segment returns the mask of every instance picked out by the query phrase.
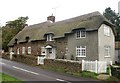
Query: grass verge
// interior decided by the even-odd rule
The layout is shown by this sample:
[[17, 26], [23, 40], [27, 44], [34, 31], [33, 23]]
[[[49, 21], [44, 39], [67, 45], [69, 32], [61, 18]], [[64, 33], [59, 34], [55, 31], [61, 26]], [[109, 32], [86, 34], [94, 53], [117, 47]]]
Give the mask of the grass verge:
[[0, 82], [3, 83], [24, 83], [24, 82], [18, 79], [8, 75], [3, 73], [0, 73], [1, 78], [0, 76]]

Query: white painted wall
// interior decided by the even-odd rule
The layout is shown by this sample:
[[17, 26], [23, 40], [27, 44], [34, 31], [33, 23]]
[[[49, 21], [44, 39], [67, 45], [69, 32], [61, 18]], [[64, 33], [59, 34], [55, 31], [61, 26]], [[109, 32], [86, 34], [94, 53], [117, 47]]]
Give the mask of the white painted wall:
[[[110, 36], [105, 36], [104, 33], [104, 28], [105, 24], [102, 24], [99, 29], [98, 32], [98, 50], [99, 60], [102, 61], [109, 61], [107, 62], [111, 61], [114, 62], [115, 60], [115, 39], [114, 34], [110, 26], [108, 26], [110, 29]], [[111, 52], [110, 55], [111, 53], [110, 57], [105, 57], [105, 50], [104, 46], [107, 45], [111, 47]]]

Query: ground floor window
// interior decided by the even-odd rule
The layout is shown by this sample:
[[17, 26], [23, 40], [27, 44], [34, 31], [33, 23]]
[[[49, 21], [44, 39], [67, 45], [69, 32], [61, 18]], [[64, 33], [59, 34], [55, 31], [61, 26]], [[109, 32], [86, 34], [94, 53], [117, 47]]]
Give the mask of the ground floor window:
[[31, 47], [28, 47], [28, 54], [31, 54]]
[[17, 54], [20, 54], [20, 48], [17, 48]]
[[105, 52], [105, 57], [110, 57], [111, 49], [111, 47], [109, 46], [104, 46]]
[[86, 57], [86, 46], [77, 46], [76, 49], [76, 57]]
[[22, 54], [25, 54], [25, 47], [22, 47]]
[[52, 48], [49, 48], [48, 50], [49, 54], [52, 54]]
[[45, 47], [41, 47], [41, 55], [46, 55], [46, 48]]

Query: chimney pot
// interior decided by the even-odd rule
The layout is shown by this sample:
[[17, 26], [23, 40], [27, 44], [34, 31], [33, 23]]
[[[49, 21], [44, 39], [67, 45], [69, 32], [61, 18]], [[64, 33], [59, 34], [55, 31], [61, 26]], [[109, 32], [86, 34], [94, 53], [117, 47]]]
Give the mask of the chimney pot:
[[55, 22], [55, 16], [48, 16], [47, 19], [47, 21], [50, 21]]

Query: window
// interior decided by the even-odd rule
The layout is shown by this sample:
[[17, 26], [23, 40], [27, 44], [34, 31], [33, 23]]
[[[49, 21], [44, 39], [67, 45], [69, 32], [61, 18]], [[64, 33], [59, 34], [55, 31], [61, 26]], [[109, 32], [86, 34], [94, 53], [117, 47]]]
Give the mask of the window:
[[31, 54], [31, 47], [28, 47], [28, 54]]
[[76, 57], [86, 57], [86, 46], [77, 46], [76, 49]]
[[80, 30], [76, 32], [76, 37], [77, 39], [81, 38], [85, 38], [86, 36], [86, 31], [84, 30]]
[[46, 48], [45, 47], [41, 47], [41, 55], [46, 55]]
[[103, 47], [105, 48], [105, 57], [110, 57], [110, 54], [111, 48], [112, 47], [108, 46]]
[[104, 35], [106, 36], [110, 36], [110, 28], [106, 25], [104, 25]]
[[17, 54], [20, 54], [20, 48], [17, 48]]
[[48, 50], [51, 55], [52, 53], [52, 48], [49, 48]]
[[22, 54], [25, 54], [25, 47], [22, 47]]
[[47, 37], [47, 41], [53, 41], [52, 36], [52, 34], [48, 34]]

